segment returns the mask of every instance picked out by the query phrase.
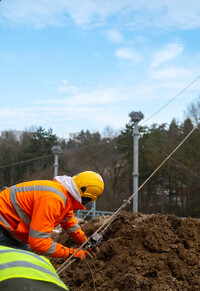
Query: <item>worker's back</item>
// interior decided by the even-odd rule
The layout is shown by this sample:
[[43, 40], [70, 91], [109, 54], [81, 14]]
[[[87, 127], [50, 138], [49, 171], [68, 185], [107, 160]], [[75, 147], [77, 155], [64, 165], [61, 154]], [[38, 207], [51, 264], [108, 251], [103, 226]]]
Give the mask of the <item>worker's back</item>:
[[[34, 230], [40, 225], [39, 231], [43, 231], [50, 232], [49, 229], [45, 229], [46, 222], [43, 218], [49, 215], [44, 212], [48, 201], [48, 208], [50, 212], [61, 219], [62, 219], [61, 215], [65, 216], [64, 215], [64, 208], [66, 213], [68, 209], [65, 209], [66, 199], [65, 192], [67, 196], [67, 190], [59, 183], [54, 181], [42, 180], [37, 181], [33, 181], [21, 183], [6, 189], [0, 193], [0, 225], [3, 227], [8, 229], [14, 233], [14, 235], [24, 243], [29, 243], [28, 235], [29, 236], [30, 225], [31, 223]], [[61, 221], [54, 221], [56, 226]], [[44, 227], [41, 226], [44, 221]], [[51, 212], [51, 208], [53, 209]]]
[[[66, 200], [66, 196], [63, 194], [67, 192], [65, 188], [59, 183], [55, 181], [43, 180], [37, 180], [33, 181], [25, 182], [21, 183], [6, 189], [0, 193], [0, 213], [4, 213], [6, 208], [7, 212], [7, 217], [5, 217], [7, 223], [10, 223], [12, 228], [15, 229], [18, 227], [19, 219], [19, 208], [26, 213], [27, 219], [32, 217], [34, 206], [34, 202], [39, 199], [46, 196], [50, 199], [52, 195], [59, 199], [65, 208]], [[17, 204], [17, 209], [14, 208]], [[15, 215], [17, 211], [18, 215]], [[27, 221], [25, 221], [28, 225]]]

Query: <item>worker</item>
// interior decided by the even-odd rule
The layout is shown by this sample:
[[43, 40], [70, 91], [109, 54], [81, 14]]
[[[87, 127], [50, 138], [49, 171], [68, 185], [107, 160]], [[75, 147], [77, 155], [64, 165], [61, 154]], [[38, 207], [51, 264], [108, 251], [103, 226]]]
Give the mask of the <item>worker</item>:
[[32, 291], [61, 291], [68, 290], [67, 286], [64, 284], [58, 276], [54, 268], [48, 259], [42, 256], [27, 251], [14, 249], [9, 247], [0, 246], [0, 291], [19, 291], [23, 290]]
[[54, 227], [60, 224], [62, 228], [66, 230], [71, 238], [80, 245], [87, 241], [87, 237], [78, 224], [74, 216], [73, 210], [83, 209], [87, 209], [83, 206], [90, 201], [96, 201], [101, 194], [104, 188], [104, 183], [102, 177], [98, 174], [92, 171], [84, 171], [72, 177], [66, 176], [67, 175], [54, 177], [53, 181], [47, 180], [40, 180], [24, 182], [8, 188], [0, 193], [0, 245], [20, 248], [26, 250], [32, 250], [40, 254], [52, 257], [63, 258], [64, 260], [74, 253], [74, 258], [85, 259], [87, 255], [91, 257], [90, 253], [84, 250], [80, 250], [69, 248], [53, 241], [51, 235]]

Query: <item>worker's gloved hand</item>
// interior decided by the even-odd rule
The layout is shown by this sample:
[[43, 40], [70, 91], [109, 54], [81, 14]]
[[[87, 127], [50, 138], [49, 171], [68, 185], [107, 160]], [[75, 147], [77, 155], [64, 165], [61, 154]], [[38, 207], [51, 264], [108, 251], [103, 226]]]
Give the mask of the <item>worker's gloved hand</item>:
[[69, 251], [69, 256], [73, 254], [74, 254], [74, 257], [81, 260], [81, 261], [86, 259], [86, 257], [91, 258], [93, 258], [92, 254], [87, 251], [83, 250], [78, 250], [80, 251], [76, 252], [77, 249], [70, 248]]
[[95, 257], [97, 253], [101, 252], [100, 251], [98, 247], [96, 246], [88, 249], [89, 253], [90, 251], [90, 254], [94, 255], [92, 256]]

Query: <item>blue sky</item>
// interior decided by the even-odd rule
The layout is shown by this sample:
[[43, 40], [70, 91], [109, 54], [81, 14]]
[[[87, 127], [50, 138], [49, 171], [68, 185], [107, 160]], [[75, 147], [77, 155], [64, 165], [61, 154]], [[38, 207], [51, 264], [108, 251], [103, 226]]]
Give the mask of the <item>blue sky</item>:
[[[0, 0], [0, 98], [1, 102], [0, 111], [0, 131], [7, 130], [26, 130], [33, 126], [41, 126], [47, 129], [51, 127], [57, 136], [68, 138], [69, 133], [79, 132], [83, 130], [98, 131], [102, 134], [107, 125], [117, 131], [124, 128], [129, 119], [129, 112], [134, 111], [142, 111], [146, 119], [173, 98], [189, 84], [200, 75], [200, 4], [199, 0], [166, 1], [105, 0]], [[174, 118], [181, 122], [184, 118], [184, 112], [189, 104], [195, 100], [200, 94], [200, 78], [182, 94], [157, 114], [148, 120], [147, 125], [155, 123], [169, 123]]]

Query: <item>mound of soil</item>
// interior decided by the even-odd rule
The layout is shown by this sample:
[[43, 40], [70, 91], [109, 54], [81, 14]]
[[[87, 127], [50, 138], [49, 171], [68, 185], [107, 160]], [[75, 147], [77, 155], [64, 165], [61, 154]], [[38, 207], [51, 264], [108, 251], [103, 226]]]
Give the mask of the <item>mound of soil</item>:
[[[200, 290], [200, 220], [191, 218], [181, 219], [173, 215], [164, 215], [156, 214], [150, 215], [134, 214], [130, 212], [122, 212], [110, 226], [105, 233], [100, 247], [100, 251], [93, 260], [87, 260], [90, 267], [84, 262], [75, 262], [60, 274], [61, 279], [68, 285], [71, 291], [80, 290], [114, 291], [137, 290]], [[86, 233], [89, 236], [103, 224], [108, 217], [103, 218], [96, 218], [88, 222], [82, 224], [82, 228]], [[76, 247], [64, 232], [62, 232], [53, 239], [69, 247]], [[63, 260], [53, 258], [52, 262], [56, 270], [63, 262]], [[96, 289], [93, 287], [95, 282]]]

